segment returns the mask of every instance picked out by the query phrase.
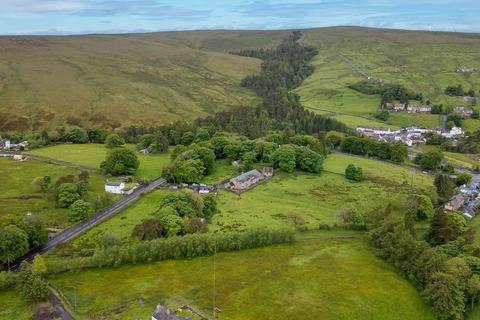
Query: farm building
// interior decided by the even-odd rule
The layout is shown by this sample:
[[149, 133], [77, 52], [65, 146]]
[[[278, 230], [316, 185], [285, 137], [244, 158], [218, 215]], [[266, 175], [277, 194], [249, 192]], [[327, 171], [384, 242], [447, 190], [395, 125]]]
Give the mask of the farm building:
[[272, 177], [274, 172], [273, 168], [267, 167], [260, 171], [256, 169], [251, 170], [236, 177], [230, 180], [231, 181], [227, 184], [227, 188], [239, 191], [245, 190], [266, 179]]
[[465, 201], [465, 199], [463, 195], [455, 195], [450, 201], [445, 204], [445, 210], [450, 211], [454, 211], [458, 210], [464, 205]]
[[247, 188], [259, 182], [264, 179], [264, 175], [259, 171], [257, 169], [253, 169], [238, 176], [230, 180], [230, 183], [233, 189], [240, 190], [246, 189]]
[[454, 108], [454, 112], [462, 116], [463, 117], [468, 118], [466, 117], [471, 117], [473, 113], [473, 110], [470, 108], [466, 107], [462, 105], [459, 105]]

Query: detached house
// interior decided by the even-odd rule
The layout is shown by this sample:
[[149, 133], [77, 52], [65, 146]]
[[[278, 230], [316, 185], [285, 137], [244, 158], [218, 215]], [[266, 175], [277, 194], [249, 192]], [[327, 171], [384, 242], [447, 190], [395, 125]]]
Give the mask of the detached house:
[[251, 170], [240, 175], [230, 180], [226, 187], [233, 190], [239, 191], [243, 191], [273, 176], [274, 172], [273, 168], [269, 167], [265, 167], [260, 171], [256, 169]]
[[462, 116], [463, 117], [471, 117], [472, 113], [473, 115], [473, 110], [462, 105], [459, 105], [454, 108], [454, 112]]
[[105, 190], [107, 193], [118, 194], [129, 194], [133, 193], [134, 189], [130, 188], [126, 188], [124, 183], [122, 182], [106, 182], [105, 185]]
[[455, 195], [450, 201], [445, 204], [445, 210], [450, 211], [456, 211], [460, 209], [464, 204], [465, 203], [465, 199], [464, 196], [460, 195]]
[[5, 149], [10, 149], [11, 145], [10, 140], [6, 139], [4, 139], [0, 138], [0, 150]]

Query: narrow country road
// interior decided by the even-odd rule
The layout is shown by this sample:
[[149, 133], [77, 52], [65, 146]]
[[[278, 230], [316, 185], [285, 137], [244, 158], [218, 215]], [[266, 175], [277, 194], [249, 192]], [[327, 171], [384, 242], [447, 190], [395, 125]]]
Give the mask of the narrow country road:
[[75, 320], [71, 314], [65, 309], [62, 303], [52, 290], [50, 290], [49, 296], [48, 298], [51, 304], [53, 305], [61, 319], [66, 320]]
[[137, 200], [142, 193], [149, 191], [166, 183], [166, 180], [162, 178], [158, 178], [147, 185], [137, 189], [131, 194], [124, 197], [111, 206], [90, 217], [90, 218], [59, 233], [49, 240], [47, 244], [31, 250], [23, 256], [17, 259], [11, 264], [9, 269], [14, 271], [18, 269], [22, 261], [32, 262], [36, 254], [43, 254], [51, 250], [61, 243], [68, 241], [89, 229], [95, 225], [100, 221], [110, 217], [117, 213], [128, 205]]

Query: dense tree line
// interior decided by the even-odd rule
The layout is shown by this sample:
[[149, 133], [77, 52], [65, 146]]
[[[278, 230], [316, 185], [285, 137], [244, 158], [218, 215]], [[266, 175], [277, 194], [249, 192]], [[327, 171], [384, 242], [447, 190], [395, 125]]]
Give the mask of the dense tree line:
[[350, 136], [344, 139], [341, 143], [340, 147], [342, 151], [355, 154], [369, 156], [377, 157], [381, 159], [390, 160], [396, 162], [403, 162], [406, 158], [408, 151], [408, 149], [406, 145], [400, 142], [396, 143], [390, 143], [378, 141], [371, 139], [362, 137]]
[[260, 73], [248, 76], [242, 81], [242, 85], [253, 90], [262, 97], [263, 103], [255, 108], [249, 107], [239, 107], [232, 110], [221, 112], [213, 116], [197, 120], [197, 124], [204, 125], [212, 125], [222, 130], [232, 131], [252, 137], [264, 136], [269, 130], [291, 130], [295, 133], [306, 134], [313, 134], [323, 131], [335, 130], [345, 132], [350, 131], [345, 125], [333, 119], [317, 115], [303, 108], [299, 100], [299, 96], [290, 91], [300, 85], [302, 81], [313, 73], [313, 67], [308, 63], [318, 52], [316, 48], [301, 45], [298, 41], [302, 33], [294, 32], [292, 36], [284, 40], [277, 48], [265, 50], [249, 50], [242, 53], [247, 56], [253, 56], [264, 59]]
[[450, 86], [446, 87], [445, 91], [444, 91], [446, 95], [453, 96], [466, 96], [475, 97], [475, 92], [473, 89], [467, 90], [469, 91], [464, 90], [461, 84], [456, 85], [458, 86]]
[[398, 84], [382, 83], [378, 83], [370, 81], [362, 81], [357, 83], [349, 85], [349, 88], [360, 92], [364, 94], [371, 95], [380, 95], [382, 99], [381, 100], [381, 105], [388, 103], [394, 102], [396, 100], [406, 104], [411, 100], [415, 100], [422, 101], [424, 96], [420, 93], [415, 93], [407, 89], [403, 86]]
[[181, 192], [167, 194], [161, 201], [158, 208], [152, 218], [143, 221], [134, 227], [132, 235], [140, 240], [151, 240], [163, 237], [167, 237], [197, 233], [205, 230], [205, 223], [217, 212], [216, 201], [214, 195], [208, 194], [202, 197], [196, 192], [189, 190], [185, 190]]
[[454, 212], [446, 214], [441, 207], [433, 217], [427, 237], [427, 241], [417, 239], [416, 233], [412, 216], [407, 213], [403, 219], [389, 210], [383, 215], [379, 215], [376, 226], [370, 231], [370, 237], [380, 256], [397, 267], [405, 277], [414, 283], [422, 292], [424, 297], [431, 303], [434, 313], [438, 319], [462, 319], [467, 305], [477, 302], [480, 291], [480, 258], [478, 258], [478, 248], [473, 246], [474, 236], [473, 231], [466, 228], [466, 223], [462, 215]]
[[243, 232], [221, 233], [199, 233], [186, 235], [182, 237], [175, 236], [167, 238], [162, 238], [150, 241], [145, 241], [125, 246], [115, 245], [101, 247], [96, 250], [93, 256], [89, 257], [66, 259], [49, 259], [47, 262], [47, 273], [56, 273], [94, 267], [116, 267], [126, 264], [157, 261], [169, 259], [182, 259], [214, 254], [216, 252], [224, 252], [241, 250], [283, 243], [288, 243], [293, 241], [293, 232], [286, 230], [278, 230], [260, 229]]

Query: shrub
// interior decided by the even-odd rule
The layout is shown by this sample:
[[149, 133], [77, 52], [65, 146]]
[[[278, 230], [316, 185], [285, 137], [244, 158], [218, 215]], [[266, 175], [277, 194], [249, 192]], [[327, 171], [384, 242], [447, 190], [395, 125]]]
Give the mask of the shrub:
[[361, 167], [355, 167], [355, 165], [351, 164], [349, 164], [346, 169], [345, 171], [345, 175], [348, 180], [357, 181], [361, 181], [364, 179], [363, 172]]

